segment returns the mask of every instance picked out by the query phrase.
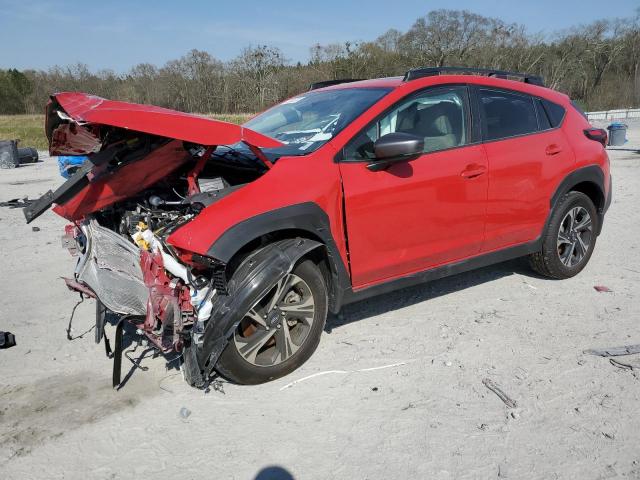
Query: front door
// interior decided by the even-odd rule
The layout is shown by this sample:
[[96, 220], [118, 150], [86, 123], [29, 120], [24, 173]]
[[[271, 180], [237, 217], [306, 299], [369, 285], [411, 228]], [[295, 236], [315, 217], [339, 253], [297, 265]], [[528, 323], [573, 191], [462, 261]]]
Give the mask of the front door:
[[[483, 243], [487, 189], [487, 160], [482, 144], [472, 144], [468, 92], [465, 86], [452, 86], [427, 89], [402, 100], [356, 136], [344, 147], [340, 167], [344, 189], [346, 228], [353, 286], [358, 289], [478, 254]], [[413, 161], [394, 164], [384, 171], [372, 172], [365, 167], [373, 155], [373, 144], [379, 137], [392, 132], [406, 132], [423, 137], [425, 144], [424, 154]]]

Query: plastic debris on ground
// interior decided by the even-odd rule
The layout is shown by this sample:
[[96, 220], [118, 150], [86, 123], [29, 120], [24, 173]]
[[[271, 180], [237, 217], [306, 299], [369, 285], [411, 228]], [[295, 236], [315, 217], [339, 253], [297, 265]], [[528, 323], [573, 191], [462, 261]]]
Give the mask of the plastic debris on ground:
[[593, 288], [597, 291], [603, 293], [611, 293], [612, 291], [609, 287], [601, 285], [597, 285]]

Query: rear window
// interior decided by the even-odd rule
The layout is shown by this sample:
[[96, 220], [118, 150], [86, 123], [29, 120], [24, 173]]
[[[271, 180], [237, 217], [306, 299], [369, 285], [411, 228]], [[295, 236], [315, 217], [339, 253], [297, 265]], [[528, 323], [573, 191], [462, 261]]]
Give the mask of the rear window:
[[480, 89], [479, 94], [483, 120], [483, 134], [484, 140], [497, 140], [535, 132], [539, 130], [533, 98], [527, 95], [522, 95], [500, 91]]
[[[548, 117], [550, 123], [553, 128], [557, 127], [561, 124], [565, 114], [565, 109], [561, 106], [545, 99], [541, 99], [541, 102]], [[582, 115], [586, 117], [583, 112]]]

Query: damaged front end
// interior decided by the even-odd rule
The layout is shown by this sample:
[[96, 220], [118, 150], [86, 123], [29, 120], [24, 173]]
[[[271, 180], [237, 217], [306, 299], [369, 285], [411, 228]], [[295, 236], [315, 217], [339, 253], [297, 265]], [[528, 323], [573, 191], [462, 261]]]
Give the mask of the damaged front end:
[[[214, 203], [265, 174], [271, 168], [259, 148], [281, 146], [280, 142], [239, 126], [155, 107], [110, 101], [83, 94], [60, 94], [52, 97], [48, 106], [46, 129], [52, 155], [65, 154], [87, 155], [88, 159], [71, 178], [54, 192], [49, 192], [23, 210], [28, 223], [50, 208], [72, 222], [66, 228], [62, 243], [78, 259], [73, 278], [65, 279], [69, 288], [98, 300], [102, 306], [119, 317], [114, 352], [114, 387], [120, 382], [120, 360], [122, 341], [122, 321], [128, 322], [162, 353], [181, 352], [196, 338], [201, 340], [218, 296], [226, 293], [225, 264], [169, 244], [166, 238]], [[252, 156], [218, 156], [216, 151], [221, 145], [245, 144]], [[97, 342], [102, 338], [104, 315], [97, 315]], [[204, 369], [190, 365], [190, 371], [199, 370], [199, 376]]]
[[168, 233], [169, 229], [161, 229], [153, 233], [146, 223], [140, 220], [128, 238], [102, 226], [93, 217], [68, 226], [63, 242], [73, 254], [79, 256], [73, 279], [65, 279], [69, 288], [98, 299], [109, 311], [129, 318], [139, 333], [145, 335], [161, 352], [181, 351], [191, 328], [198, 319], [203, 322], [208, 320], [216, 290], [210, 270], [203, 267], [199, 269], [185, 265], [163, 241], [162, 235]]

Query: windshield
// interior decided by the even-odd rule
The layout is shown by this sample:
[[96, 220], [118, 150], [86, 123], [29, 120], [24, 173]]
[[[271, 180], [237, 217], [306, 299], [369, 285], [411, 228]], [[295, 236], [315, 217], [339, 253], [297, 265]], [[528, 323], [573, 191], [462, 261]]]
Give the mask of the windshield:
[[348, 88], [343, 89], [320, 91], [305, 93], [287, 100], [259, 115], [248, 122], [243, 126], [286, 143], [286, 147], [275, 149], [267, 149], [272, 151], [277, 150], [280, 155], [304, 155], [317, 149], [332, 138], [367, 109], [385, 95], [391, 89], [375, 88]]

